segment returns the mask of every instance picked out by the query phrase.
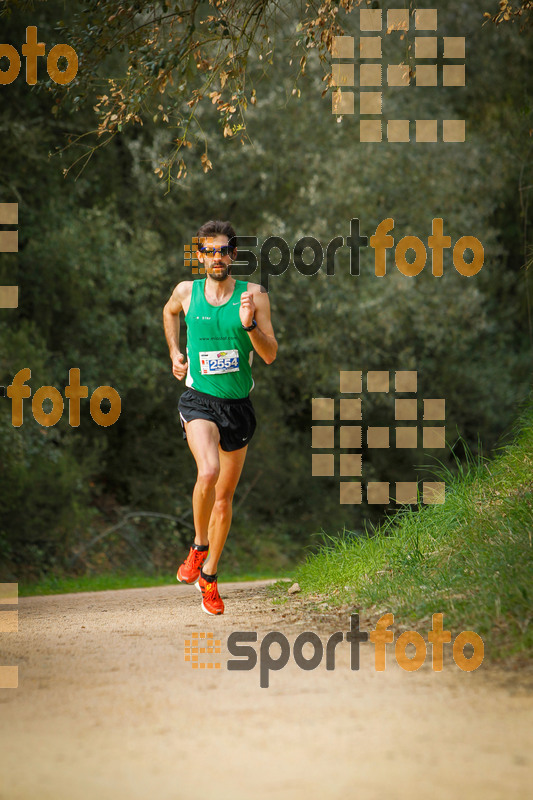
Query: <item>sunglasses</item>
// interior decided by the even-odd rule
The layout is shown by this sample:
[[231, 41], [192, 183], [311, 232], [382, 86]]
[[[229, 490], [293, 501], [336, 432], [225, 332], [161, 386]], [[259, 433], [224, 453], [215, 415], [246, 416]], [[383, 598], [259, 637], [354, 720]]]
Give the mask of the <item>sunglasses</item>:
[[217, 247], [200, 247], [200, 252], [208, 257], [214, 257], [218, 251], [222, 257], [232, 254], [234, 248], [228, 245]]

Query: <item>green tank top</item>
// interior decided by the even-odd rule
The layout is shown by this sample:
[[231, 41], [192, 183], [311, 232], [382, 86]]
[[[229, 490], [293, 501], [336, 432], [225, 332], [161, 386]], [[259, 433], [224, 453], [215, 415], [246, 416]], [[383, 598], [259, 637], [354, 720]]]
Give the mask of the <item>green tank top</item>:
[[247, 290], [247, 281], [235, 280], [234, 292], [224, 305], [214, 306], [208, 303], [205, 297], [205, 279], [193, 281], [190, 304], [185, 319], [187, 327], [187, 350], [188, 370], [186, 385], [191, 388], [216, 397], [237, 399], [247, 397], [254, 385], [251, 370], [253, 350], [249, 335], [242, 327], [239, 315], [241, 294]]

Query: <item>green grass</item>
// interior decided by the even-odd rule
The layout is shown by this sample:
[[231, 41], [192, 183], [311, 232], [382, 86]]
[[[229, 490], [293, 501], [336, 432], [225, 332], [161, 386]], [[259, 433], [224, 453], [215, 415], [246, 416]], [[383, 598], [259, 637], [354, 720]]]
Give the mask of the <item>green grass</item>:
[[[63, 577], [51, 576], [35, 582], [19, 584], [19, 596], [30, 596], [85, 592], [171, 585], [177, 585], [175, 573], [148, 574], [137, 571], [129, 571], [122, 573], [107, 573], [96, 575], [85, 575], [77, 577]], [[273, 578], [279, 578], [280, 571], [275, 572], [265, 569], [236, 574], [224, 573], [223, 578], [224, 582], [258, 580]]]
[[533, 406], [532, 402], [521, 417], [512, 443], [503, 448], [492, 462], [468, 460], [466, 465], [460, 465], [458, 475], [443, 474], [437, 479], [446, 481], [445, 504], [419, 507], [418, 511], [407, 507], [388, 519], [380, 528], [360, 535], [345, 531], [335, 537], [324, 536], [321, 548], [293, 573], [303, 593], [324, 595], [333, 604], [353, 603], [358, 606], [393, 612], [396, 622], [411, 623], [423, 620], [426, 629], [433, 613], [444, 613], [445, 627], [454, 631], [473, 630], [484, 638], [486, 654], [496, 659], [512, 656], [533, 658], [533, 547]]

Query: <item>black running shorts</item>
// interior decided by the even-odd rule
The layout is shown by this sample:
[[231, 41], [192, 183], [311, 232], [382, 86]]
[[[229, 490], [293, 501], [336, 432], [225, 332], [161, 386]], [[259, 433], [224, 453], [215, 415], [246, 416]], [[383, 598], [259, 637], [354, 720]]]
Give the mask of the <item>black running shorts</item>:
[[205, 419], [213, 422], [217, 425], [220, 435], [220, 445], [223, 451], [234, 451], [245, 447], [253, 436], [256, 426], [255, 414], [250, 398], [232, 399], [221, 398], [199, 392], [193, 389], [187, 389], [180, 398], [178, 406], [184, 436], [186, 440], [184, 422], [189, 422], [195, 419]]

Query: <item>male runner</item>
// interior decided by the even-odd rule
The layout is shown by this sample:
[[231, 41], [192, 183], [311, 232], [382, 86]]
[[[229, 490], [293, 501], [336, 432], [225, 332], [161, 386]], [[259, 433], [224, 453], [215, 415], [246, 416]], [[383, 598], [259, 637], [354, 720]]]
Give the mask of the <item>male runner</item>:
[[[201, 242], [196, 258], [205, 266], [206, 279], [179, 282], [163, 311], [164, 327], [175, 377], [180, 380], [186, 376], [187, 389], [181, 397], [178, 405], [184, 434], [196, 462], [198, 472], [192, 500], [195, 530], [195, 539], [187, 557], [176, 573], [179, 582], [196, 583], [202, 594], [202, 608], [209, 614], [223, 614], [224, 606], [217, 589], [217, 567], [231, 524], [233, 495], [240, 477], [249, 443], [256, 426], [254, 410], [248, 396], [253, 386], [251, 366], [254, 349], [268, 365], [276, 358], [277, 344], [271, 322], [268, 295], [260, 285], [234, 279], [231, 275], [231, 262], [237, 257], [236, 234], [230, 223], [216, 220], [205, 223], [196, 234]], [[187, 327], [187, 361], [179, 348], [180, 312], [183, 312]]]

